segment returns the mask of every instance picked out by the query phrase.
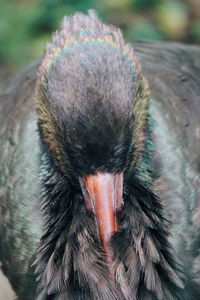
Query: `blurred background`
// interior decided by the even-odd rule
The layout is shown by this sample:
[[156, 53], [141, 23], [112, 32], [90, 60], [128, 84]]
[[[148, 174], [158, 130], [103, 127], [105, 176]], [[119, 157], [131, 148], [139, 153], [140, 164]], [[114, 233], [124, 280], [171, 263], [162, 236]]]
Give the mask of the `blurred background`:
[[18, 68], [24, 65], [43, 54], [44, 45], [50, 38], [51, 33], [57, 29], [63, 16], [78, 11], [86, 12], [90, 8], [94, 8], [98, 13], [104, 22], [114, 24], [122, 29], [125, 37], [130, 40], [137, 39], [163, 40], [176, 41], [193, 44], [200, 44], [200, 0], [75, 0], [0, 0], [0, 86], [5, 78]]

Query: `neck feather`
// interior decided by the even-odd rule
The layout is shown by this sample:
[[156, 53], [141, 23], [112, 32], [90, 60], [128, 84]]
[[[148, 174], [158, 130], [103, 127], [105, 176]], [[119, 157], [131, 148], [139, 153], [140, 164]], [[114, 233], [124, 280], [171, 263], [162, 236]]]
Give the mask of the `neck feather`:
[[38, 248], [37, 259], [35, 263], [41, 292], [46, 300], [48, 295], [52, 295], [52, 299], [115, 299], [164, 300], [168, 299], [175, 300], [189, 299], [184, 295], [183, 277], [180, 267], [172, 253], [172, 249], [168, 240], [169, 231], [168, 226], [168, 221], [164, 218], [161, 200], [155, 196], [145, 182], [135, 174], [125, 181], [124, 194], [124, 206], [121, 218], [121, 231], [115, 234], [110, 242], [114, 252], [113, 267], [115, 278], [111, 276], [105, 263], [103, 253], [95, 226], [94, 216], [88, 212], [84, 204], [82, 195], [78, 187], [73, 187], [52, 164], [48, 155], [44, 155], [42, 164], [41, 177], [43, 188], [42, 196], [43, 208], [43, 213], [45, 220], [45, 231]]

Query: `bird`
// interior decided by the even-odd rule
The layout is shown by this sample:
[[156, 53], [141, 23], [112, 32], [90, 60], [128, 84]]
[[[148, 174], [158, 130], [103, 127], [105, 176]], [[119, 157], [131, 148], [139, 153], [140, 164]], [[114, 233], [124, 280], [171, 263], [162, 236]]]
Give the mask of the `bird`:
[[[3, 141], [1, 162], [4, 170], [1, 174], [3, 185], [1, 189], [2, 216], [0, 253], [4, 271], [9, 275], [14, 288], [21, 299], [43, 299], [156, 300], [198, 300], [199, 293], [198, 274], [194, 266], [198, 264], [199, 252], [198, 215], [199, 183], [197, 164], [199, 157], [194, 150], [188, 159], [187, 152], [190, 146], [190, 122], [198, 123], [198, 117], [188, 121], [187, 108], [193, 117], [195, 108], [199, 111], [198, 104], [193, 109], [188, 103], [188, 98], [183, 99], [184, 106], [180, 114], [177, 108], [177, 98], [160, 102], [156, 87], [154, 94], [155, 99], [150, 99], [150, 87], [133, 47], [124, 41], [121, 31], [116, 27], [102, 23], [93, 10], [87, 14], [78, 13], [65, 17], [59, 30], [53, 34], [52, 41], [48, 44], [38, 72], [35, 92], [26, 91], [33, 99], [25, 106], [26, 98], [17, 90], [19, 100], [13, 108], [12, 98], [3, 93], [1, 103], [4, 110], [1, 137]], [[182, 85], [193, 82], [189, 74], [191, 59], [177, 46], [185, 62], [181, 65], [182, 71], [178, 78]], [[199, 144], [198, 127], [196, 127], [196, 138], [191, 135], [192, 143]], [[34, 80], [25, 73], [25, 77], [31, 89]], [[170, 85], [166, 95], [172, 95], [174, 87]], [[156, 86], [156, 71], [151, 81]], [[8, 124], [4, 118], [5, 114], [8, 121], [11, 115], [13, 120]], [[195, 209], [195, 214], [191, 216], [189, 209]], [[21, 132], [18, 124], [18, 115], [20, 115]], [[174, 129], [169, 129], [171, 124], [175, 124]], [[6, 156], [9, 148], [12, 155]], [[173, 70], [172, 81], [176, 79]], [[156, 126], [154, 118], [160, 123]], [[16, 274], [12, 270], [19, 270]], [[174, 235], [170, 236], [172, 230]]]

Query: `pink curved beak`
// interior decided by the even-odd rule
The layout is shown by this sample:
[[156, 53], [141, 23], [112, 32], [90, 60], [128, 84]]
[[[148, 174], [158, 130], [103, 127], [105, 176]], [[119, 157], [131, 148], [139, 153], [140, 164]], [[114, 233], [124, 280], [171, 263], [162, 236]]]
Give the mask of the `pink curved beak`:
[[123, 175], [123, 173], [114, 173], [98, 172], [93, 175], [88, 175], [84, 177], [80, 178], [80, 182], [86, 206], [88, 210], [93, 212], [96, 217], [96, 222], [102, 246], [104, 250], [105, 254], [106, 260], [110, 260], [111, 256], [111, 252], [109, 248], [108, 243], [112, 235], [119, 230], [119, 222], [118, 213], [121, 211], [122, 205]]

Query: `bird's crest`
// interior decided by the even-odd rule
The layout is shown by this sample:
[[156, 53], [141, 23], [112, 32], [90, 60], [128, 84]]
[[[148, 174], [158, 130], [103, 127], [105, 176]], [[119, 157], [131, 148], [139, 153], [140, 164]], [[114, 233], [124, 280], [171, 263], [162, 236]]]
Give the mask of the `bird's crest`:
[[140, 65], [134, 53], [133, 48], [129, 44], [125, 43], [121, 33], [120, 29], [113, 26], [104, 24], [99, 20], [95, 14], [91, 13], [87, 16], [81, 13], [77, 13], [73, 15], [65, 17], [61, 25], [61, 30], [57, 31], [53, 34], [51, 43], [47, 44], [45, 55], [42, 63], [40, 69], [39, 75], [39, 79], [41, 82], [45, 81], [45, 75], [51, 67], [51, 64], [56, 61], [60, 54], [66, 53], [72, 48], [78, 47], [82, 44], [90, 44], [94, 46], [98, 44], [104, 44], [112, 48], [117, 48], [121, 50], [121, 54], [125, 56], [138, 74], [141, 70]]

